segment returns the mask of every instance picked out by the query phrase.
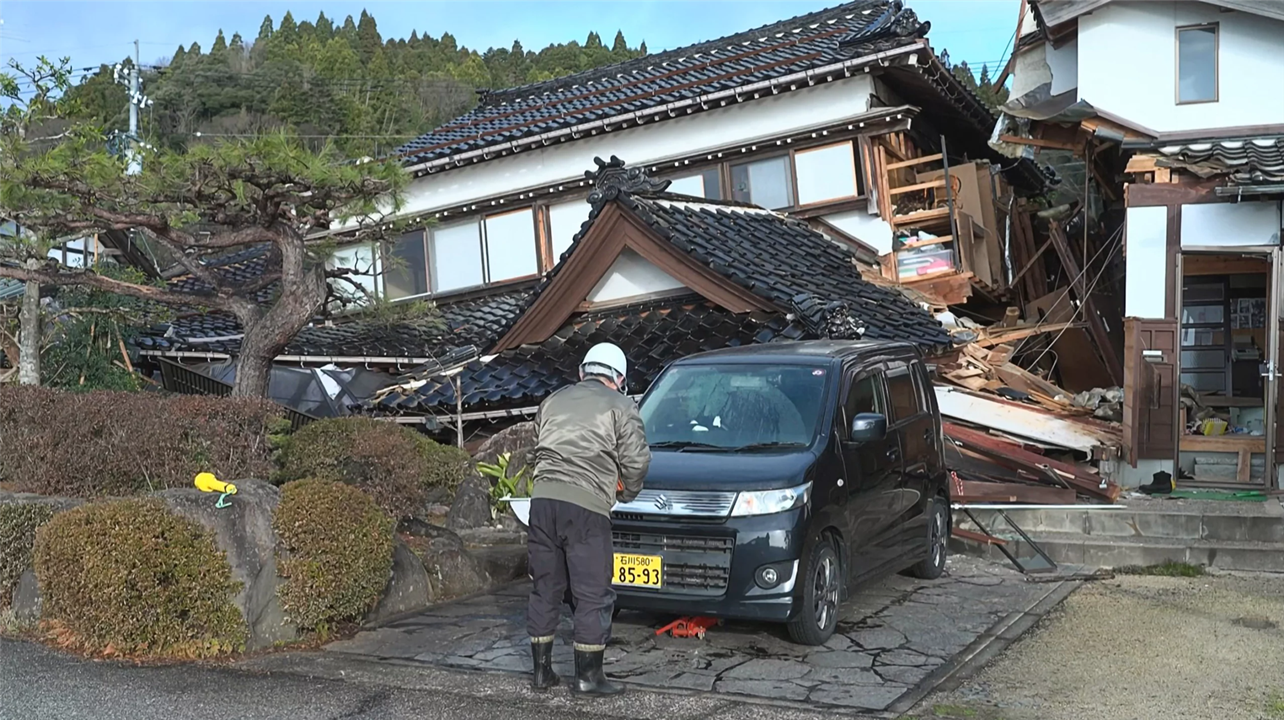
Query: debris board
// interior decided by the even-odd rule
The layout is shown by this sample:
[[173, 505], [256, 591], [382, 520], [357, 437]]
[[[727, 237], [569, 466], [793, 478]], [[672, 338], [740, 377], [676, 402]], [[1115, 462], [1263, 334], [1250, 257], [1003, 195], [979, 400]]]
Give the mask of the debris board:
[[1119, 445], [1121, 441], [1119, 430], [1085, 418], [1070, 418], [1038, 408], [954, 387], [935, 385], [935, 393], [942, 416], [990, 428], [1019, 437], [1080, 452], [1090, 456], [1094, 447]]
[[1045, 479], [1049, 482], [1064, 483], [1080, 493], [1114, 502], [1119, 497], [1120, 487], [1107, 481], [1105, 489], [1101, 487], [1102, 479], [1082, 467], [1058, 461], [1026, 450], [1017, 444], [990, 436], [983, 432], [951, 423], [945, 423], [944, 431], [947, 437], [974, 452], [985, 456], [1002, 465], [1027, 472], [1034, 478]]

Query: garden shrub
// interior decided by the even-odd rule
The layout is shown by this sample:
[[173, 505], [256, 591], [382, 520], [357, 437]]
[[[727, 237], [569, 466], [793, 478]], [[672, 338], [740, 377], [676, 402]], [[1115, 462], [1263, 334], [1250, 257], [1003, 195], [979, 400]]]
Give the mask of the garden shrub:
[[126, 496], [161, 489], [189, 486], [197, 473], [207, 471], [228, 479], [269, 476], [272, 470], [269, 432], [282, 411], [277, 405], [257, 400], [152, 393], [108, 392], [73, 393], [45, 388], [0, 387], [0, 479], [19, 491], [78, 497]]
[[393, 558], [393, 520], [382, 511], [370, 497], [357, 488], [339, 482], [318, 480], [299, 480], [284, 485], [273, 523], [281, 545], [278, 572], [284, 580], [278, 591], [283, 607], [290, 619], [302, 629], [327, 634], [336, 623], [361, 620], [376, 605], [389, 580]]
[[277, 476], [278, 482], [306, 479], [330, 480], [356, 486], [370, 495], [383, 510], [397, 519], [420, 516], [428, 502], [448, 503], [453, 497], [455, 490], [471, 470], [471, 461], [466, 452], [452, 446], [439, 444], [417, 432], [394, 423], [367, 418], [338, 418], [310, 423], [289, 437], [279, 455], [280, 470]]
[[0, 504], [0, 609], [8, 607], [21, 575], [31, 566], [33, 546], [37, 529], [53, 517], [55, 510], [51, 505], [40, 503], [22, 503], [18, 504]]
[[135, 498], [86, 505], [57, 514], [37, 531], [34, 555], [36, 573], [43, 596], [43, 616], [62, 645], [110, 655], [193, 658], [214, 656], [244, 649], [247, 626], [232, 599], [242, 586], [234, 580], [225, 554], [217, 547], [213, 535], [197, 523], [169, 511], [160, 500]]

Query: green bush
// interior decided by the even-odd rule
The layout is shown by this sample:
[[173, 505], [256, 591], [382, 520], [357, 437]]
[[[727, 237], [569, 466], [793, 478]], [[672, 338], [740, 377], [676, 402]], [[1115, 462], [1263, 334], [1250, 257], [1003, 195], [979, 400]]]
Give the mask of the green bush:
[[242, 585], [234, 580], [225, 554], [216, 546], [213, 535], [198, 524], [169, 511], [160, 500], [138, 498], [92, 504], [59, 513], [37, 531], [34, 553], [36, 574], [42, 590], [43, 616], [62, 645], [112, 655], [189, 658], [214, 656], [244, 649], [246, 625], [233, 599]]
[[288, 616], [302, 629], [327, 634], [335, 623], [359, 620], [375, 606], [388, 582], [392, 566], [394, 521], [383, 512], [370, 497], [356, 488], [339, 482], [316, 480], [301, 480], [285, 484], [273, 522], [280, 544], [279, 574], [285, 579], [278, 592]]
[[89, 498], [133, 495], [154, 490], [190, 486], [196, 473], [207, 471], [230, 480], [253, 477], [266, 478], [272, 473], [270, 431], [282, 408], [263, 401], [205, 396], [171, 396], [158, 393], [110, 392], [73, 393], [46, 388], [0, 387], [0, 437], [5, 445], [0, 457], [0, 478], [16, 491]]
[[310, 423], [289, 437], [279, 455], [278, 482], [308, 479], [335, 481], [355, 486], [369, 494], [384, 511], [398, 519], [421, 515], [428, 502], [449, 503], [459, 485], [471, 470], [471, 460], [465, 451], [451, 446], [439, 444], [421, 434], [392, 422], [363, 418], [339, 418]]
[[22, 574], [31, 566], [33, 546], [37, 529], [52, 518], [55, 512], [52, 506], [42, 503], [0, 504], [0, 609], [7, 608], [11, 601], [13, 592]]

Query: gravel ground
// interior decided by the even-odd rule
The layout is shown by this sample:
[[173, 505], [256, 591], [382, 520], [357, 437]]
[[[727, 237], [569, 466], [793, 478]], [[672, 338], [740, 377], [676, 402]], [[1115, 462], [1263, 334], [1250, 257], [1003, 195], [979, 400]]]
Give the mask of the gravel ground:
[[1284, 720], [1284, 584], [1284, 575], [1220, 575], [1192, 578], [1126, 576], [1088, 584], [1073, 595], [1039, 627], [960, 688], [930, 696], [914, 713], [923, 717], [970, 718], [978, 720], [1232, 720], [1245, 719]]

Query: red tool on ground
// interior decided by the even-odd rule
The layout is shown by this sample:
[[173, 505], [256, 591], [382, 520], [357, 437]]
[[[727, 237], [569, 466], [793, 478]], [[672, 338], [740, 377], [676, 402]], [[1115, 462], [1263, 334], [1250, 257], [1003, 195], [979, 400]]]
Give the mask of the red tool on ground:
[[701, 617], [682, 617], [655, 631], [657, 636], [670, 632], [673, 637], [677, 638], [704, 637], [707, 630], [720, 622], [716, 618], [699, 616]]

